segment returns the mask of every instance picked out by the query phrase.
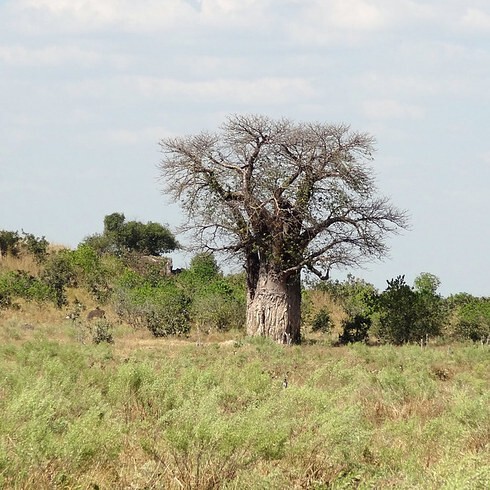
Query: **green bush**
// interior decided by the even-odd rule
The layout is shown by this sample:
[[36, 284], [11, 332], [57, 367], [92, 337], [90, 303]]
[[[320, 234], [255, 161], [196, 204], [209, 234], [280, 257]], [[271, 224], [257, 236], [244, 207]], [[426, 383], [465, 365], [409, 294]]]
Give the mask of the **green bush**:
[[227, 295], [214, 292], [208, 292], [210, 293], [197, 295], [193, 298], [190, 308], [190, 317], [193, 323], [208, 330], [213, 329], [220, 330], [239, 329], [244, 327], [246, 310], [243, 303], [231, 295]]
[[60, 308], [67, 304], [66, 289], [67, 287], [76, 285], [76, 274], [72, 258], [72, 253], [68, 250], [63, 250], [49, 256], [45, 263], [43, 271], [41, 275], [42, 281], [50, 288], [52, 300], [58, 308]]
[[315, 284], [315, 289], [326, 292], [336, 301], [341, 304], [346, 313], [349, 317], [353, 318], [357, 315], [369, 316], [372, 312], [373, 304], [373, 298], [377, 293], [376, 288], [371, 284], [350, 274], [345, 281], [326, 281]]
[[343, 329], [342, 333], [339, 337], [339, 344], [346, 344], [358, 342], [367, 342], [369, 339], [369, 331], [371, 327], [371, 318], [366, 316], [356, 315], [354, 318], [346, 320], [342, 323]]
[[470, 339], [474, 341], [484, 341], [488, 342], [490, 339], [490, 298], [473, 298], [466, 303], [462, 305], [457, 309], [456, 318], [456, 333], [458, 337], [465, 339]]
[[314, 317], [312, 323], [312, 331], [317, 332], [327, 333], [331, 330], [332, 324], [329, 311], [325, 308], [322, 308]]
[[12, 302], [12, 288], [11, 290], [8, 274], [0, 274], [0, 308], [7, 308], [11, 306]]
[[[436, 294], [433, 288], [435, 275], [426, 280], [422, 276], [420, 281], [416, 282], [417, 288], [415, 289], [406, 284], [404, 276], [400, 276], [389, 281], [387, 289], [376, 298], [376, 309], [379, 316], [375, 330], [376, 335], [383, 341], [399, 344], [410, 342], [418, 342], [428, 336], [436, 336], [440, 334], [446, 317], [442, 298]], [[433, 286], [424, 287], [428, 284]]]
[[52, 298], [52, 291], [44, 282], [22, 270], [16, 271], [8, 271], [0, 274], [0, 307], [8, 307], [12, 305], [12, 301], [17, 298], [21, 298], [30, 301], [43, 302]]
[[188, 333], [190, 329], [188, 306], [189, 308], [189, 298], [175, 286], [174, 282], [170, 279], [156, 287], [144, 282], [144, 278], [135, 273], [125, 273], [116, 289], [113, 300], [115, 309], [119, 316], [136, 328], [144, 327], [149, 329], [155, 336], [180, 335]]
[[86, 244], [80, 244], [76, 249], [70, 253], [76, 279], [78, 284], [85, 287], [93, 296], [99, 302], [105, 302], [109, 299], [111, 292], [110, 282], [112, 278], [111, 273], [106, 267], [104, 258], [98, 255], [95, 249]]
[[48, 254], [48, 248], [49, 242], [44, 237], [36, 237], [35, 235], [22, 231], [22, 247], [30, 254], [40, 263], [44, 262]]
[[39, 263], [43, 262], [47, 255], [47, 249], [49, 244], [45, 237], [36, 237], [35, 235], [22, 231], [22, 235], [15, 231], [0, 230], [0, 255], [4, 255], [9, 254], [15, 257], [19, 256], [20, 252], [25, 252], [34, 256], [34, 257]]
[[0, 255], [5, 255], [10, 254], [14, 256], [18, 256], [20, 245], [20, 237], [18, 232], [4, 230], [0, 230]]
[[120, 213], [113, 213], [104, 217], [104, 231], [102, 235], [97, 234], [86, 238], [85, 243], [96, 249], [100, 253], [107, 253], [119, 255], [123, 255], [129, 252], [135, 252], [149, 255], [158, 256], [170, 252], [180, 247], [174, 236], [166, 227], [158, 223], [151, 222], [145, 223], [137, 221], [126, 221], [124, 214]]
[[219, 330], [238, 329], [244, 327], [246, 314], [246, 303], [245, 280], [243, 275], [237, 275], [223, 276], [213, 255], [211, 254], [204, 253], [196, 255], [192, 258], [189, 269], [184, 271], [176, 277], [176, 282], [191, 300], [189, 310], [191, 322], [195, 325], [206, 330], [215, 329]]
[[98, 344], [103, 342], [113, 344], [114, 342], [113, 333], [112, 335], [113, 326], [108, 320], [104, 319], [100, 319], [95, 321], [91, 327], [92, 333], [92, 339], [93, 343]]

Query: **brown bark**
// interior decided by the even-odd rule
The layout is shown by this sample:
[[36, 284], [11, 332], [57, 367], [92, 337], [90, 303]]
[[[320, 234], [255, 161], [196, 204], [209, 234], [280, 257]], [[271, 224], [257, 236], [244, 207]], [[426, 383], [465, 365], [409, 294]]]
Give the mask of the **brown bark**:
[[247, 317], [247, 334], [253, 336], [263, 336], [268, 337], [279, 343], [287, 344], [300, 342], [301, 297], [300, 278], [298, 273], [287, 278], [273, 272], [261, 271], [255, 288], [248, 291]]

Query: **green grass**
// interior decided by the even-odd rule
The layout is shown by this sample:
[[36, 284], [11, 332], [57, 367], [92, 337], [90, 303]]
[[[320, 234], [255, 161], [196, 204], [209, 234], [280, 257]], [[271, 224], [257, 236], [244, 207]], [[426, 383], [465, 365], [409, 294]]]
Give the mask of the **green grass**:
[[[399, 489], [487, 489], [490, 477], [490, 348], [471, 344], [429, 348], [356, 345], [336, 348], [319, 345], [282, 347], [261, 339], [241, 340], [235, 343], [197, 345], [160, 339], [150, 348], [119, 349], [126, 331], [116, 332], [114, 345], [83, 345], [72, 339], [54, 341], [39, 333], [27, 338], [10, 324], [1, 327], [3, 343], [0, 347], [0, 489], [214, 489], [302, 489], [394, 488]], [[281, 386], [287, 372], [289, 387]]]

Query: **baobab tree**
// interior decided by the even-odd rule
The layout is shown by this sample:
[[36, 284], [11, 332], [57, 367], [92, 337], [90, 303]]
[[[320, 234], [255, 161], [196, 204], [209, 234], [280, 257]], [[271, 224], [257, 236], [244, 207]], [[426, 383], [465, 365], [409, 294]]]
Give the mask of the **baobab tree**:
[[270, 337], [280, 343], [298, 343], [300, 339], [301, 293], [301, 272], [305, 269], [325, 280], [334, 266], [356, 266], [368, 259], [381, 258], [387, 254], [386, 236], [407, 226], [406, 214], [393, 206], [387, 198], [378, 197], [371, 166], [374, 140], [369, 134], [354, 132], [348, 126], [313, 123], [296, 123], [287, 119], [276, 120], [260, 115], [231, 115], [216, 133], [204, 132], [194, 135], [164, 139], [160, 142], [163, 158], [159, 166], [165, 193], [181, 204], [187, 218], [184, 230], [193, 232], [193, 239], [202, 249], [238, 254], [243, 261], [247, 278], [247, 334]]

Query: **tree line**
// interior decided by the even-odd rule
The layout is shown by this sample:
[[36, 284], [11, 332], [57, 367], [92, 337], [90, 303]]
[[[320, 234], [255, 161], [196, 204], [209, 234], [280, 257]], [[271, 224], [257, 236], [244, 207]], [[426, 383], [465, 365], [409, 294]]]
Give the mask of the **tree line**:
[[[0, 261], [0, 309], [18, 308], [20, 300], [42, 304], [50, 303], [69, 314], [81, 309], [78, 299], [69, 300], [68, 291], [82, 289], [88, 292], [97, 304], [109, 306], [119, 319], [136, 328], [147, 328], [154, 336], [187, 335], [193, 328], [204, 335], [211, 330], [245, 330], [247, 297], [245, 273], [224, 275], [212, 253], [196, 253], [187, 268], [174, 275], [169, 267], [169, 259], [159, 254], [163, 250], [176, 249], [179, 245], [172, 233], [162, 225], [138, 223], [128, 225], [133, 229], [141, 230], [141, 238], [128, 240], [123, 213], [114, 213], [104, 218], [104, 233], [89, 236], [74, 249], [51, 250], [45, 238], [22, 232], [0, 231], [3, 257], [9, 256], [16, 260], [30, 255], [37, 264], [37, 272], [5, 267]], [[323, 334], [324, 338], [339, 344], [356, 342], [409, 343], [424, 343], [429, 339], [490, 341], [490, 298], [479, 298], [463, 292], [443, 298], [438, 292], [440, 281], [435, 275], [422, 272], [410, 286], [402, 275], [388, 281], [385, 290], [379, 291], [371, 284], [349, 275], [345, 281], [325, 280], [310, 281], [302, 287], [303, 307], [302, 318], [303, 332], [309, 330]], [[326, 295], [344, 314], [339, 326], [334, 324], [332, 307], [318, 307], [313, 298], [318, 293]], [[115, 217], [119, 225], [115, 228], [111, 226]], [[153, 243], [153, 249], [141, 244]]]

